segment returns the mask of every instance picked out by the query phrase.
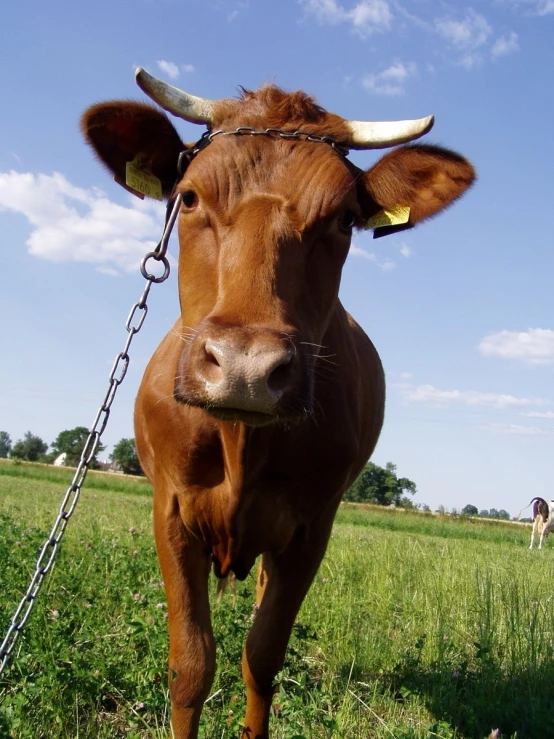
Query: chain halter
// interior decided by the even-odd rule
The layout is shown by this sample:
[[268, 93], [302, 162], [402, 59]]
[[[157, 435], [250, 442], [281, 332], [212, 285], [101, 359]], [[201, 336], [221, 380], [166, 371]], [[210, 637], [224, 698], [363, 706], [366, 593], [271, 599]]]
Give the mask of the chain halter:
[[193, 146], [192, 148], [181, 152], [178, 162], [178, 170], [180, 175], [183, 175], [186, 168], [195, 156], [203, 150], [213, 141], [216, 136], [265, 136], [275, 139], [307, 141], [317, 143], [323, 143], [328, 145], [345, 158], [349, 155], [349, 149], [335, 139], [329, 136], [314, 134], [303, 130], [287, 131], [277, 128], [270, 127], [262, 130], [258, 130], [248, 126], [239, 126], [235, 130], [227, 131], [219, 129], [214, 131], [207, 130]]

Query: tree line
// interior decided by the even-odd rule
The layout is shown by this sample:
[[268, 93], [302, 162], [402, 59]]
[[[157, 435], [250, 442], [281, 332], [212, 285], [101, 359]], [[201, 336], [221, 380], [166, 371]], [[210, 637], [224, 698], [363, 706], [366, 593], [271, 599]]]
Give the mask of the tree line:
[[[388, 462], [384, 467], [368, 462], [359, 476], [342, 498], [348, 502], [373, 504], [420, 510], [424, 512], [432, 512], [428, 505], [414, 503], [411, 498], [417, 491], [416, 483], [407, 478], [398, 476], [395, 464]], [[11, 458], [34, 462], [53, 463], [61, 454], [65, 454], [64, 465], [77, 466], [89, 434], [88, 428], [80, 426], [73, 429], [62, 431], [50, 446], [39, 437], [27, 431], [24, 437], [13, 444], [8, 433], [0, 430], [0, 458]], [[134, 438], [122, 438], [115, 446], [108, 459], [126, 474], [143, 475], [136, 449]], [[510, 515], [506, 510], [493, 508], [479, 510], [474, 504], [468, 504], [460, 511], [453, 509], [449, 514], [504, 520], [510, 520]], [[90, 467], [99, 468], [97, 456], [106, 448], [99, 444]], [[436, 513], [446, 513], [444, 506], [440, 506]]]
[[510, 514], [506, 510], [502, 509], [499, 510], [494, 508], [480, 510], [475, 506], [471, 504], [467, 504], [461, 511], [462, 515], [504, 520], [510, 520]]
[[[38, 436], [28, 431], [23, 438], [13, 444], [8, 433], [0, 430], [0, 458], [10, 458], [33, 462], [53, 463], [61, 454], [65, 454], [64, 466], [77, 466], [89, 434], [87, 427], [80, 426], [73, 429], [62, 431], [50, 445]], [[369, 503], [410, 508], [417, 508], [408, 496], [416, 493], [417, 489], [414, 482], [404, 477], [399, 478], [396, 472], [396, 466], [389, 462], [383, 468], [369, 461], [359, 477], [344, 496], [344, 501]], [[134, 438], [123, 438], [115, 446], [109, 457], [110, 461], [116, 464], [126, 474], [142, 475]], [[99, 467], [98, 456], [106, 448], [99, 444], [91, 464], [92, 469]]]
[[[32, 462], [39, 462], [51, 464], [61, 455], [65, 455], [64, 466], [75, 467], [79, 461], [89, 435], [89, 430], [85, 427], [79, 426], [72, 429], [62, 431], [50, 445], [41, 438], [29, 431], [24, 434], [23, 438], [13, 443], [8, 432], [0, 430], [0, 458], [9, 458]], [[109, 457], [110, 461], [126, 474], [143, 475], [138, 458], [134, 438], [122, 438], [115, 446]], [[105, 450], [105, 445], [99, 444], [91, 461], [91, 469], [97, 469], [101, 466], [97, 456]]]

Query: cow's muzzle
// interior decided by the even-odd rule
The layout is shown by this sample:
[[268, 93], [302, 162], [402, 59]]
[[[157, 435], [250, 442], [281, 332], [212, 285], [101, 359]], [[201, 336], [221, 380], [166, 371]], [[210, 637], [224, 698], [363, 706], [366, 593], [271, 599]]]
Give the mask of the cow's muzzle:
[[216, 418], [229, 421], [240, 421], [256, 426], [274, 422], [278, 418], [288, 418], [306, 410], [308, 402], [302, 361], [290, 336], [266, 329], [227, 328], [211, 327], [197, 334], [191, 345], [182, 355], [174, 396], [180, 401], [203, 407]]

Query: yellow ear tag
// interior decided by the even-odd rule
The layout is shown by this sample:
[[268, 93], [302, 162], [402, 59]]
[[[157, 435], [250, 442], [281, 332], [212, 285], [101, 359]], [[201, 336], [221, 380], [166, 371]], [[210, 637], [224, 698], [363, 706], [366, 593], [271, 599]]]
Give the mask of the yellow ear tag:
[[138, 154], [133, 161], [126, 163], [126, 185], [134, 191], [161, 201], [163, 199], [162, 192], [161, 181], [149, 169], [142, 166], [140, 153]]
[[410, 207], [402, 206], [398, 206], [392, 210], [384, 210], [380, 211], [369, 219], [366, 223], [366, 228], [374, 229], [383, 227], [403, 224], [408, 222], [410, 214]]

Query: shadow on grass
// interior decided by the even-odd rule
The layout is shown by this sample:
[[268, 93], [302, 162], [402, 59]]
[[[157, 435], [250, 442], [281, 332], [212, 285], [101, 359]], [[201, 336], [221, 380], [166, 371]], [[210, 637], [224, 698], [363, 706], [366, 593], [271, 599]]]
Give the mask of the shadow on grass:
[[554, 713], [554, 664], [519, 672], [509, 676], [493, 664], [487, 664], [478, 670], [462, 670], [449, 672], [402, 665], [392, 674], [378, 676], [382, 692], [391, 696], [400, 703], [407, 702], [411, 697], [423, 702], [438, 723], [447, 723], [460, 739], [482, 739], [489, 736], [492, 729], [499, 729], [503, 739], [547, 739], [554, 736], [552, 721]]

